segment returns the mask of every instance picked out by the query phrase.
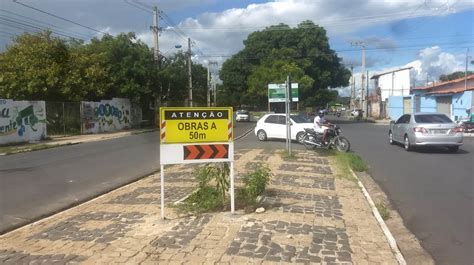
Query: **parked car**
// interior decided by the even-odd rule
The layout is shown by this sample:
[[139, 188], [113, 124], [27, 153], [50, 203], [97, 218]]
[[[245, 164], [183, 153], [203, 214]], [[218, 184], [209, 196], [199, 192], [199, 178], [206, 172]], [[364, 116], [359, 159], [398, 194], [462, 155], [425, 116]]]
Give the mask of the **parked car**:
[[248, 110], [237, 110], [236, 113], [236, 121], [248, 121], [246, 122], [250, 121], [250, 115]]
[[[265, 141], [268, 139], [286, 139], [286, 118], [285, 114], [267, 114], [258, 120], [255, 129], [255, 134], [260, 141]], [[302, 116], [296, 115], [290, 115], [291, 125], [291, 139], [296, 140], [301, 143], [305, 134], [305, 128], [310, 129], [314, 127], [313, 123], [308, 119]]]
[[440, 113], [414, 113], [402, 115], [397, 121], [391, 121], [389, 132], [389, 143], [393, 144], [396, 142], [402, 143], [407, 151], [409, 151], [418, 146], [442, 146], [447, 147], [450, 152], [457, 152], [463, 141], [463, 129], [460, 127], [444, 114]]

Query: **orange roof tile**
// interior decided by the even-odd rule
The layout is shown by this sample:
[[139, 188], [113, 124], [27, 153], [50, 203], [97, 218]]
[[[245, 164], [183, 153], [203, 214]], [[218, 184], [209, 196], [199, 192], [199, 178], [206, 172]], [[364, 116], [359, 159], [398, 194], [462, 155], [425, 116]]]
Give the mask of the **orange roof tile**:
[[[432, 84], [434, 85], [426, 86], [416, 87], [411, 90], [423, 90], [436, 89], [449, 84], [458, 83], [458, 82], [460, 83], [465, 81], [465, 77], [461, 77], [463, 78], [460, 78], [444, 82], [438, 83]], [[473, 75], [466, 76], [468, 80], [474, 79], [474, 73]]]

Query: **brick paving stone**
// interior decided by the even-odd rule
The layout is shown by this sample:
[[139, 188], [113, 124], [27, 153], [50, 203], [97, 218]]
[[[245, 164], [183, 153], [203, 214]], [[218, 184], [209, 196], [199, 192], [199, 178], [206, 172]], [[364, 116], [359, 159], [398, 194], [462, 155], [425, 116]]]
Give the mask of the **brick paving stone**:
[[271, 184], [276, 185], [282, 185], [294, 187], [315, 188], [320, 189], [331, 190], [335, 190], [334, 178], [322, 177], [309, 177], [311, 178], [306, 177], [287, 174], [277, 174], [272, 178]]
[[3, 249], [5, 250], [0, 250], [0, 264], [20, 264], [18, 265], [25, 264], [64, 264], [80, 262], [84, 261], [88, 258], [84, 256], [74, 255], [66, 255], [62, 254], [50, 255], [42, 255], [25, 253], [24, 251], [9, 250]]
[[282, 171], [297, 172], [304, 172], [322, 174], [332, 174], [332, 170], [329, 166], [321, 165], [303, 164], [294, 164], [284, 163], [279, 166], [278, 170]]
[[[340, 250], [344, 248], [350, 248], [347, 241], [338, 241], [342, 235], [347, 236], [345, 229], [340, 229], [296, 223], [280, 221], [271, 221], [265, 222], [254, 219], [249, 219], [247, 223], [242, 226], [235, 239], [229, 245], [226, 252], [227, 255], [235, 255], [276, 262], [301, 262], [306, 263], [319, 261], [326, 259], [333, 261], [346, 261], [351, 262], [351, 256], [350, 252]], [[291, 243], [285, 244], [278, 243], [273, 239], [280, 234], [287, 235], [289, 234], [306, 236], [310, 242], [309, 246], [305, 246], [299, 245], [297, 240]], [[259, 238], [255, 244], [253, 238]], [[289, 238], [288, 242], [293, 241]], [[308, 225], [310, 229], [306, 229]]]
[[174, 248], [182, 248], [186, 246], [201, 232], [204, 227], [211, 219], [211, 215], [202, 215], [197, 217], [188, 217], [181, 221], [180, 221], [178, 225], [174, 227], [168, 232], [154, 240], [150, 244], [155, 247]]
[[[107, 203], [112, 204], [126, 204], [133, 205], [156, 204], [160, 205], [160, 193], [161, 191], [159, 186], [151, 186], [149, 187], [141, 187], [134, 190], [128, 193], [120, 195], [108, 201]], [[165, 189], [165, 202], [173, 202], [177, 201], [185, 196], [191, 192], [195, 188], [191, 186], [187, 187], [183, 187], [167, 186]], [[146, 195], [150, 195], [154, 197], [151, 197]], [[148, 197], [140, 197], [142, 196], [146, 196]]]
[[[145, 214], [138, 212], [127, 213], [111, 212], [90, 212], [74, 216], [32, 236], [28, 239], [42, 239], [52, 241], [61, 240], [86, 241], [100, 243], [109, 243], [119, 238], [124, 236], [125, 232], [130, 231], [133, 224], [140, 223]], [[109, 224], [104, 227], [92, 229], [86, 229], [82, 226], [89, 221], [105, 221]]]

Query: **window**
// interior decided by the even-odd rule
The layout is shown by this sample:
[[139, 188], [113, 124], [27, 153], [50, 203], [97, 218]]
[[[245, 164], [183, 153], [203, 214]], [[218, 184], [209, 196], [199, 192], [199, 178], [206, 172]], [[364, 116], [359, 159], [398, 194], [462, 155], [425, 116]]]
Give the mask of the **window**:
[[269, 116], [265, 119], [265, 123], [270, 123], [277, 124], [278, 122], [278, 117], [280, 116], [275, 115], [271, 115]]
[[312, 123], [309, 120], [304, 117], [296, 115], [292, 115], [291, 118], [295, 123]]
[[279, 115], [278, 118], [278, 124], [280, 124], [285, 125], [286, 123], [286, 117], [282, 115]]
[[452, 120], [445, 115], [443, 114], [426, 114], [424, 115], [416, 115], [415, 118], [415, 122], [418, 123], [452, 123]]
[[401, 116], [397, 121], [396, 124], [401, 124], [408, 123], [410, 119], [410, 115], [405, 115]]

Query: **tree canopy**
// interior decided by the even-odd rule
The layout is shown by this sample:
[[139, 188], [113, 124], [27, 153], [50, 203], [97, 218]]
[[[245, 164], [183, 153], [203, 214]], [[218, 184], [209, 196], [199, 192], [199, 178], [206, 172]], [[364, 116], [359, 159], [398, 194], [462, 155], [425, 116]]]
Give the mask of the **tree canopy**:
[[[129, 98], [132, 102], [141, 103], [142, 108], [148, 108], [155, 98], [160, 98], [174, 105], [183, 105], [188, 87], [187, 78], [186, 54], [178, 53], [165, 61], [159, 66], [153, 59], [153, 51], [144, 43], [136, 38], [135, 33], [123, 33], [116, 36], [105, 35], [101, 38], [94, 38], [88, 43], [62, 39], [52, 36], [51, 32], [46, 31], [39, 33], [25, 33], [15, 38], [10, 46], [0, 56], [0, 98], [6, 98], [18, 100], [73, 101], [92, 101], [116, 97]], [[199, 64], [193, 64], [193, 70], [194, 102], [198, 105], [206, 104], [207, 73], [205, 68]]]
[[[439, 80], [445, 82], [445, 81], [449, 81], [465, 77], [465, 72], [463, 71], [457, 71], [450, 74], [442, 74], [439, 78]], [[471, 75], [474, 74], [474, 72], [473, 71], [469, 71], [468, 70], [467, 75]]]
[[262, 107], [267, 105], [267, 84], [272, 83], [284, 83], [288, 74], [292, 76], [292, 81], [299, 83], [299, 89], [300, 101], [309, 106], [324, 105], [337, 97], [337, 93], [333, 91], [328, 91], [327, 87], [334, 87], [347, 86], [350, 78], [350, 71], [341, 64], [341, 60], [337, 55], [334, 50], [330, 49], [325, 29], [309, 21], [303, 21], [295, 29], [283, 24], [268, 27], [264, 30], [251, 33], [244, 42], [244, 48], [225, 62], [219, 75], [223, 82], [221, 89], [224, 94], [228, 104], [235, 105], [253, 105]]

